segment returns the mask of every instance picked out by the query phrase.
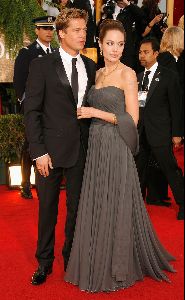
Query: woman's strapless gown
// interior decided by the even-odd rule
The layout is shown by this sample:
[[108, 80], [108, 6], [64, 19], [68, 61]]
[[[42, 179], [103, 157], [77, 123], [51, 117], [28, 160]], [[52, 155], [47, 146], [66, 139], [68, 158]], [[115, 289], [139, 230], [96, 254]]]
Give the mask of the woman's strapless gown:
[[163, 247], [159, 241], [152, 226], [143, 201], [137, 172], [133, 154], [136, 153], [138, 146], [138, 137], [136, 128], [132, 119], [125, 111], [125, 98], [122, 90], [115, 87], [108, 87], [97, 90], [94, 86], [90, 91], [88, 99], [89, 106], [108, 112], [115, 113], [118, 118], [118, 127], [100, 120], [94, 119], [90, 129], [89, 145], [79, 208], [74, 240], [68, 267], [65, 278], [65, 281], [78, 286], [82, 291], [99, 292], [103, 291], [107, 292], [114, 291], [132, 286], [136, 281], [143, 280], [146, 275], [160, 281], [162, 280], [169, 281], [163, 270], [171, 272], [175, 272], [169, 261], [175, 260]]

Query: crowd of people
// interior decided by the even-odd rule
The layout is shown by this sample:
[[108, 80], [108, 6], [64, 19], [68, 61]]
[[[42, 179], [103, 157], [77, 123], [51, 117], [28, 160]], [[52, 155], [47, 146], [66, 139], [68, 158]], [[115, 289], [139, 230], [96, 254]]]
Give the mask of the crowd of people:
[[[184, 220], [184, 185], [183, 174], [177, 163], [173, 150], [182, 146], [184, 134], [183, 120], [184, 91], [184, 32], [181, 18], [179, 26], [167, 27], [167, 15], [160, 12], [158, 0], [144, 0], [141, 8], [137, 6], [137, 1], [117, 0], [107, 0], [102, 7], [101, 19], [97, 22], [94, 1], [70, 1], [52, 1], [61, 6], [61, 14], [57, 7], [42, 3], [49, 16], [33, 20], [37, 37], [34, 43], [20, 51], [15, 63], [14, 84], [26, 125], [26, 139], [22, 157], [22, 170], [23, 178], [21, 194], [24, 199], [31, 199], [30, 171], [32, 163], [36, 164], [37, 191], [40, 203], [38, 244], [36, 256], [40, 266], [33, 276], [32, 285], [43, 284], [52, 270], [54, 255], [55, 226], [57, 221], [58, 205], [61, 181], [64, 173], [66, 178], [67, 204], [66, 239], [63, 251], [64, 263], [66, 274], [65, 280], [79, 286], [83, 290], [94, 292], [99, 291], [112, 291], [127, 287], [147, 274], [157, 279], [167, 279], [162, 270], [174, 271], [168, 262], [174, 258], [166, 252], [153, 233], [148, 216], [144, 208], [144, 199], [149, 204], [164, 206], [171, 206], [167, 188], [170, 186], [179, 209], [177, 220]], [[84, 49], [97, 48], [98, 64], [78, 52]], [[60, 49], [53, 49], [51, 45], [55, 28], [60, 42]], [[148, 259], [146, 252], [154, 254]], [[125, 226], [128, 230], [119, 230]], [[89, 128], [92, 119], [89, 136]]]

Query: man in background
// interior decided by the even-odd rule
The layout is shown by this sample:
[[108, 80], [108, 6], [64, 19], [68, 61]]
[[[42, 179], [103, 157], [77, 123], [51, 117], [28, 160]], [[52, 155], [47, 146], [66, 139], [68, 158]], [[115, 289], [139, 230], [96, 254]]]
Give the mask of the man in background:
[[[17, 97], [20, 104], [20, 113], [24, 114], [24, 108], [25, 92], [26, 84], [29, 72], [30, 63], [36, 58], [44, 56], [53, 52], [54, 51], [50, 44], [53, 38], [54, 32], [54, 24], [55, 18], [51, 16], [45, 16], [32, 20], [35, 25], [35, 32], [38, 38], [30, 45], [20, 50], [15, 62], [14, 77], [14, 85]], [[31, 190], [31, 186], [30, 179], [31, 173], [32, 161], [29, 154], [29, 145], [26, 139], [22, 151], [21, 163], [22, 175], [21, 196], [25, 199], [31, 199], [33, 198]]]
[[71, 0], [72, 6], [79, 9], [86, 10], [88, 13], [89, 18], [87, 26], [87, 35], [86, 48], [92, 48], [96, 47], [96, 18], [95, 1], [93, 0]]
[[159, 53], [159, 45], [156, 39], [150, 38], [142, 41], [140, 48], [139, 56], [141, 64], [146, 70], [138, 75], [139, 89], [140, 118], [138, 127], [140, 136], [140, 151], [136, 159], [143, 197], [145, 200], [147, 183], [147, 170], [150, 158], [152, 154], [167, 179], [173, 193], [176, 202], [179, 207], [178, 220], [184, 220], [184, 181], [182, 171], [178, 166], [177, 161], [173, 152], [173, 145], [177, 148], [181, 145], [182, 139], [181, 113], [182, 103], [178, 75], [174, 72], [162, 66], [156, 61]]

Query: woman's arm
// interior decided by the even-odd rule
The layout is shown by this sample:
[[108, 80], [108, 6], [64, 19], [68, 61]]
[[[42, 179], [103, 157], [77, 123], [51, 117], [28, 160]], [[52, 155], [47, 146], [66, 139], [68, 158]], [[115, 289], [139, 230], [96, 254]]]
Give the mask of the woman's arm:
[[141, 35], [144, 37], [146, 37], [151, 31], [154, 25], [158, 23], [162, 20], [163, 15], [161, 14], [158, 15], [149, 23], [145, 29], [144, 33]]
[[78, 108], [77, 113], [78, 119], [86, 119], [95, 118], [100, 119], [112, 124], [117, 125], [117, 119], [115, 114], [106, 112], [96, 109], [92, 107], [80, 107], [82, 108]]
[[139, 110], [138, 91], [138, 87], [137, 78], [135, 72], [129, 68], [127, 70], [123, 70], [122, 73], [122, 77], [123, 87], [125, 95], [126, 111], [126, 112], [130, 114], [133, 119], [136, 126], [137, 126], [139, 119]]
[[[92, 107], [82, 107], [77, 109], [77, 115], [78, 119], [83, 119], [96, 118], [101, 119], [109, 123], [111, 123], [115, 125], [117, 124], [117, 120], [115, 114], [111, 113], [109, 113], [96, 109]], [[97, 71], [96, 76], [96, 83], [102, 71], [102, 69], [101, 69]]]

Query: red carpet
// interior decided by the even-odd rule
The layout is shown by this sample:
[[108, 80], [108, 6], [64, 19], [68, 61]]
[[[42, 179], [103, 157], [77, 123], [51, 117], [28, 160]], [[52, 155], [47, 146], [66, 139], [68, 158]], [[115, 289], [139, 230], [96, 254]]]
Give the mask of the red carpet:
[[[31, 275], [37, 266], [34, 256], [37, 236], [37, 214], [38, 202], [35, 196], [33, 201], [26, 201], [21, 199], [17, 191], [9, 191], [6, 187], [0, 186], [0, 251], [1, 255], [0, 260], [0, 299], [5, 300], [15, 300], [22, 299], [35, 300], [39, 299], [44, 300], [134, 300], [180, 300], [184, 299], [184, 270], [183, 262], [184, 260], [184, 242], [183, 227], [184, 223], [176, 220], [176, 216], [178, 208], [174, 202], [172, 208], [166, 208], [148, 207], [150, 216], [160, 239], [169, 251], [176, 256], [177, 260], [174, 264], [178, 274], [169, 274], [172, 283], [159, 283], [147, 278], [142, 282], [138, 282], [133, 288], [110, 294], [98, 294], [94, 295], [80, 292], [77, 288], [63, 282], [63, 263], [61, 255], [61, 249], [63, 244], [64, 238], [65, 206], [65, 192], [61, 193], [60, 210], [56, 238], [56, 260], [54, 266], [54, 272], [49, 278], [46, 285], [39, 287], [32, 287], [29, 282]], [[183, 162], [183, 154], [181, 150], [178, 154], [178, 158], [181, 166]]]

